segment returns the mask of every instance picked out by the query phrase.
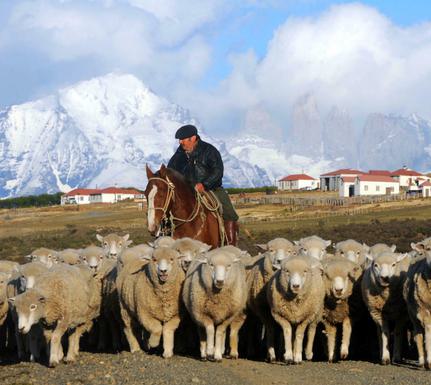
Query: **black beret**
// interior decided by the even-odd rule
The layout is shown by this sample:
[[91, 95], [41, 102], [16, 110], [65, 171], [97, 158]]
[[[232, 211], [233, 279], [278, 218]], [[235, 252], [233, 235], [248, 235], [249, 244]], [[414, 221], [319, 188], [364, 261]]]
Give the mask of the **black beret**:
[[197, 135], [197, 128], [193, 125], [185, 125], [181, 127], [176, 131], [175, 138], [180, 140], [191, 137], [191, 136], [196, 135]]

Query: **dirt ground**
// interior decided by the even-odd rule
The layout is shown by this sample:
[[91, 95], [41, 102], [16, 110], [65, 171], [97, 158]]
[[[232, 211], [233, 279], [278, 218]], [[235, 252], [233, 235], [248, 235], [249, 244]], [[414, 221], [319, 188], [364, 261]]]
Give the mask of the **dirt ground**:
[[[274, 384], [305, 385], [334, 384], [364, 385], [368, 384], [431, 385], [431, 373], [417, 368], [413, 360], [400, 365], [380, 366], [373, 357], [364, 361], [355, 360], [332, 364], [326, 363], [323, 357], [317, 357], [316, 362], [308, 362], [296, 366], [279, 363], [274, 364], [243, 359], [234, 361], [226, 359], [221, 363], [202, 362], [196, 357], [177, 356], [167, 361], [156, 355], [124, 352], [117, 354], [95, 353], [84, 351], [75, 364], [62, 364], [53, 369], [36, 363], [18, 363], [13, 355], [0, 354], [0, 385], [21, 385], [34, 384], [47, 385], [151, 384]], [[23, 256], [36, 247], [44, 246], [56, 249], [71, 247], [81, 247], [94, 242], [96, 233], [106, 234], [110, 232], [129, 233], [135, 244], [149, 240], [145, 227], [144, 213], [132, 205], [125, 206], [88, 208], [77, 211], [70, 211], [58, 208], [49, 209], [5, 210], [0, 212], [0, 258], [21, 260]], [[290, 221], [269, 221], [244, 224], [241, 229], [240, 247], [256, 253], [255, 243], [263, 243], [279, 235], [292, 240], [308, 235], [317, 234], [334, 242], [350, 238], [354, 238], [372, 245], [378, 242], [395, 243], [400, 251], [409, 251], [411, 241], [415, 242], [431, 235], [431, 204], [401, 206], [393, 207], [353, 217], [348, 216]], [[376, 335], [370, 332], [364, 339], [375, 341]]]

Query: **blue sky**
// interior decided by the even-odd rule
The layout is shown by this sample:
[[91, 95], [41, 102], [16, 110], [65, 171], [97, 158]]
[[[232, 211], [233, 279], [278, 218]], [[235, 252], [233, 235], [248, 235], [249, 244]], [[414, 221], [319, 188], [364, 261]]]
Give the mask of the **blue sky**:
[[[75, 0], [1, 0], [0, 5], [0, 108], [43, 96], [69, 84], [113, 71], [132, 72], [158, 93], [194, 111], [205, 124], [212, 125], [241, 121], [248, 110], [260, 105], [278, 120], [284, 120], [284, 100], [290, 108], [301, 94], [312, 93], [323, 110], [336, 103], [356, 117], [373, 111], [426, 114], [428, 108], [423, 101], [431, 87], [431, 64], [424, 55], [431, 49], [431, 38], [427, 38], [431, 28], [431, 7], [429, 1], [365, 1], [357, 2], [318, 0]], [[368, 101], [376, 81], [381, 81], [380, 92]], [[353, 98], [349, 92], [359, 84], [364, 87]], [[328, 40], [328, 52], [321, 52]], [[314, 63], [322, 63], [321, 71]]]

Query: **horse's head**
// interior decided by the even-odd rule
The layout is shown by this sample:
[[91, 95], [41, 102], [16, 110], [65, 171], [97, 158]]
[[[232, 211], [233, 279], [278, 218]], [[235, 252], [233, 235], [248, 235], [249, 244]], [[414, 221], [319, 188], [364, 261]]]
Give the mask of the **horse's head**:
[[147, 208], [148, 230], [153, 236], [159, 228], [162, 220], [169, 210], [172, 203], [174, 186], [167, 174], [167, 169], [163, 163], [158, 172], [154, 173], [152, 171], [147, 164], [146, 169], [148, 183], [145, 191], [145, 195], [147, 200]]

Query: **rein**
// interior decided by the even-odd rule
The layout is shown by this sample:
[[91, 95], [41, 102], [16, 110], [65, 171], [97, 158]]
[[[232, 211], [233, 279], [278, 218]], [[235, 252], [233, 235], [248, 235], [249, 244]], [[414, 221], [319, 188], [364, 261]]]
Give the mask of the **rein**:
[[[218, 217], [220, 216], [219, 212], [220, 204], [213, 193], [209, 192], [212, 196], [212, 200], [196, 191], [195, 196], [196, 202], [190, 215], [188, 218], [181, 218], [174, 216], [171, 210], [168, 210], [172, 200], [173, 200], [175, 193], [175, 186], [168, 178], [166, 179], [159, 177], [152, 177], [148, 179], [148, 183], [155, 180], [159, 180], [166, 184], [168, 189], [163, 206], [161, 207], [154, 207], [154, 210], [161, 210], [163, 214], [162, 213], [161, 223], [168, 222], [171, 227], [172, 236], [176, 228], [186, 223], [189, 223], [195, 220], [199, 213], [201, 212], [201, 227], [197, 234], [201, 232], [205, 222], [206, 214], [200, 210], [204, 207], [218, 218], [220, 236], [221, 234], [222, 245], [224, 244], [225, 236], [224, 226], [222, 225], [223, 221]], [[181, 222], [177, 225], [175, 225], [174, 221]], [[161, 231], [163, 235], [168, 235], [162, 231]]]

